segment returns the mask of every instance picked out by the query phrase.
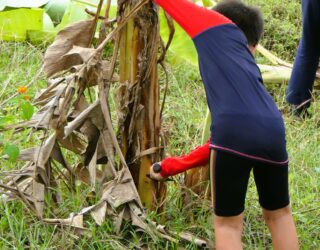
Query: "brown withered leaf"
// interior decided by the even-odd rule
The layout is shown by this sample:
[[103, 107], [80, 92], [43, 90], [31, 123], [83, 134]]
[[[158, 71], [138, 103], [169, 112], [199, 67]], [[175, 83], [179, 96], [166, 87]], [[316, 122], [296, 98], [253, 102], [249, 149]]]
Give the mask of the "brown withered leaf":
[[14, 185], [14, 183], [18, 183], [32, 174], [30, 173], [34, 171], [34, 164], [31, 162], [27, 162], [20, 170], [12, 171], [11, 170], [8, 174], [4, 174], [5, 177], [4, 182], [8, 184], [9, 185]]
[[54, 133], [48, 138], [44, 141], [42, 145], [35, 150], [34, 158], [33, 163], [34, 161], [35, 165], [34, 177], [37, 182], [42, 183], [47, 186], [48, 184], [49, 186], [48, 171], [48, 166], [49, 162], [48, 161], [51, 155], [51, 153], [53, 149], [56, 142], [56, 134]]
[[63, 133], [60, 133], [58, 137], [57, 135], [57, 140], [61, 146], [62, 147], [67, 149], [77, 154], [82, 154], [85, 152], [88, 145], [88, 142], [86, 137], [81, 133], [74, 131], [72, 133], [68, 135], [68, 137], [63, 138]]
[[63, 57], [75, 46], [87, 48], [89, 45], [91, 38], [92, 31], [93, 25], [93, 19], [79, 22], [69, 26], [62, 30], [58, 33], [55, 40], [52, 45], [49, 46], [45, 54], [44, 59], [44, 71], [48, 78], [49, 77], [60, 71], [69, 69], [73, 65], [81, 64], [83, 60], [79, 60], [79, 57], [70, 58], [68, 57]]
[[78, 114], [77, 118], [67, 124], [68, 125], [64, 127], [64, 131], [65, 137], [69, 136], [71, 132], [81, 126], [92, 112], [97, 109], [100, 108], [100, 104], [99, 101], [96, 101], [96, 102], [92, 104], [84, 110], [79, 114]]
[[113, 166], [114, 164], [114, 154], [115, 150], [113, 145], [109, 131], [106, 129], [105, 129], [100, 133], [100, 137], [97, 146], [97, 158], [100, 159], [104, 157], [105, 156], [107, 156], [109, 163], [110, 161]]
[[123, 219], [125, 218], [125, 214], [130, 214], [128, 207], [129, 206], [124, 206], [119, 214], [118, 214], [113, 218], [116, 234], [120, 235], [119, 234], [121, 229], [122, 222], [123, 224]]
[[27, 148], [29, 149], [25, 149], [21, 151], [19, 156], [18, 159], [18, 160], [25, 161], [33, 161], [34, 159], [34, 155], [36, 151], [36, 148]]
[[34, 160], [33, 160], [39, 167], [44, 168], [50, 156], [56, 141], [56, 133], [54, 133], [45, 140], [43, 145], [38, 148], [35, 152], [34, 156]]
[[45, 190], [45, 186], [41, 183], [40, 183], [34, 179], [33, 182], [33, 190], [32, 194], [34, 198], [34, 204], [37, 215], [41, 218], [43, 217], [44, 201]]
[[[92, 212], [93, 211], [97, 208], [101, 209], [101, 204], [107, 202], [103, 200], [100, 200], [97, 204], [82, 208], [80, 212], [77, 214], [81, 215], [85, 215]], [[115, 213], [115, 212], [111, 207], [107, 205], [106, 208], [106, 215], [112, 215], [112, 217]]]
[[55, 110], [51, 109], [53, 110], [40, 111], [32, 116], [31, 120], [19, 123], [6, 126], [5, 127], [6, 130], [13, 129], [17, 130], [21, 128], [33, 128], [40, 129], [55, 128], [56, 120], [57, 119], [53, 117], [53, 111]]
[[54, 224], [62, 226], [69, 226], [73, 228], [80, 234], [86, 234], [88, 233], [88, 229], [83, 226], [83, 215], [82, 215], [71, 213], [67, 219], [43, 219], [42, 221], [49, 224]]
[[64, 167], [67, 169], [69, 169], [69, 167], [64, 156], [63, 155], [61, 149], [57, 143], [56, 143], [52, 151], [51, 155], [52, 159], [53, 159], [59, 163]]
[[129, 205], [132, 224], [150, 235], [153, 240], [156, 241], [156, 234], [158, 234], [158, 233], [155, 227], [151, 225], [148, 224], [148, 221], [145, 220], [143, 215], [144, 215], [140, 208], [134, 202], [130, 202]]
[[81, 133], [86, 136], [88, 143], [86, 150], [83, 155], [83, 161], [84, 165], [88, 166], [90, 162], [92, 157], [95, 152], [100, 135], [100, 131], [96, 127], [91, 121], [92, 120], [87, 119], [81, 127], [80, 130]]
[[143, 218], [140, 218], [136, 213], [135, 214], [133, 210], [130, 210], [131, 213], [132, 225], [136, 226], [144, 230], [145, 231], [147, 231], [148, 227], [149, 226], [145, 223], [146, 222], [141, 219]]
[[102, 202], [97, 206], [92, 209], [90, 213], [92, 217], [95, 221], [100, 227], [105, 220], [107, 209], [107, 204], [106, 202]]
[[78, 102], [75, 105], [72, 111], [69, 115], [68, 118], [71, 119], [75, 119], [81, 112], [87, 108], [88, 108], [89, 104], [84, 95], [81, 95]]
[[90, 179], [91, 186], [93, 186], [94, 187], [96, 183], [97, 165], [97, 149], [96, 149], [94, 154], [90, 162], [88, 167]]
[[206, 240], [199, 237], [193, 235], [193, 234], [186, 232], [179, 232], [181, 233], [171, 232], [175, 235], [186, 241], [196, 244], [198, 247], [205, 248], [210, 248], [211, 250], [212, 243], [211, 243]]
[[75, 176], [81, 181], [89, 185], [90, 183], [90, 178], [88, 169], [82, 164], [84, 163], [79, 163], [79, 165], [78, 163], [74, 169]]
[[[80, 163], [75, 167], [74, 172], [77, 178], [81, 181], [89, 185], [90, 185], [90, 177], [88, 168], [86, 167], [81, 163]], [[97, 169], [96, 170], [96, 180], [97, 182], [101, 182], [103, 176], [103, 172], [101, 170]]]
[[133, 190], [130, 182], [124, 183], [118, 183], [114, 180], [113, 180], [108, 183], [107, 184], [103, 190], [102, 195], [102, 199], [104, 199], [115, 209], [128, 202], [137, 200], [138, 198]]
[[58, 108], [59, 104], [59, 102], [67, 87], [68, 86], [64, 84], [59, 88], [57, 90], [54, 97], [42, 108], [34, 116], [31, 120], [38, 122], [33, 126], [36, 128], [40, 127], [41, 128], [47, 128], [51, 127], [52, 128], [56, 128], [57, 123], [57, 119], [54, 119], [54, 113], [57, 108]]
[[73, 65], [79, 65], [83, 63], [83, 62], [87, 62], [94, 54], [95, 53], [95, 49], [93, 48], [86, 48], [78, 46], [73, 46], [71, 50], [63, 56], [63, 60], [74, 62], [79, 62]]
[[[98, 72], [97, 69], [92, 67], [89, 71], [88, 74], [87, 82], [87, 86], [90, 87], [97, 85], [98, 83], [99, 74], [103, 75], [102, 76], [102, 79], [106, 79], [109, 80], [108, 77], [111, 65], [109, 61], [105, 60], [103, 60], [99, 63], [101, 64], [100, 70], [102, 70], [102, 72]], [[117, 73], [114, 73], [111, 80], [109, 81], [114, 82], [119, 82], [120, 77], [119, 76]]]
[[61, 95], [67, 86], [66, 83], [64, 83], [65, 78], [63, 78], [59, 81], [58, 81], [51, 85], [46, 89], [40, 91], [35, 98], [34, 102], [34, 105], [42, 106], [45, 105], [52, 99], [58, 95]]
[[17, 185], [20, 191], [29, 195], [30, 197], [32, 194], [32, 178], [30, 177], [25, 179], [24, 178], [21, 182], [20, 181]]

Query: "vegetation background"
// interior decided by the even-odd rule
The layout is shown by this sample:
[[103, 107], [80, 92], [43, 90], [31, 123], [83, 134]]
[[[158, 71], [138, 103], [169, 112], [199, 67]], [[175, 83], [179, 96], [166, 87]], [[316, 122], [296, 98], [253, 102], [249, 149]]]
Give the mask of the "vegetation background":
[[[302, 121], [295, 119], [289, 115], [285, 97], [286, 83], [280, 83], [276, 85], [267, 86], [284, 115], [287, 129], [287, 141], [290, 158], [290, 188], [293, 212], [298, 231], [301, 249], [320, 249], [320, 155], [320, 103], [318, 90], [314, 92], [313, 104], [311, 108], [312, 118]], [[93, 236], [77, 238], [67, 229], [61, 231], [58, 227], [45, 225], [30, 215], [20, 202], [5, 203], [0, 201], [0, 249], [128, 249], [145, 244], [151, 249], [178, 249], [178, 246], [163, 242], [150, 242], [149, 238], [134, 231], [130, 225], [126, 225], [119, 236], [115, 235], [111, 220], [104, 223], [102, 227], [97, 227], [93, 222], [88, 224]], [[182, 155], [200, 144], [202, 128], [206, 107], [205, 96], [198, 69], [188, 63], [178, 62], [174, 59], [174, 55], [170, 54], [168, 60], [170, 83], [164, 118], [164, 131], [168, 140], [167, 155]], [[300, 36], [301, 24], [300, 1], [296, 0], [247, 0], [248, 3], [260, 6], [264, 14], [265, 24], [265, 32], [261, 43], [268, 49], [289, 62], [293, 61]], [[0, 42], [0, 103], [16, 92], [20, 86], [24, 86], [34, 77], [40, 67], [45, 46], [36, 46], [26, 43], [8, 43]], [[169, 193], [165, 215], [167, 226], [177, 231], [182, 230], [189, 230], [198, 235], [213, 239], [213, 232], [209, 202], [201, 200], [194, 196], [186, 208], [182, 206], [182, 194], [188, 191], [179, 184], [182, 176], [178, 176], [173, 183], [169, 185]], [[263, 222], [254, 184], [252, 179], [249, 185], [246, 206], [244, 235], [245, 249], [271, 249], [271, 237]], [[44, 78], [0, 108], [0, 126], [20, 121], [26, 117], [26, 112], [23, 106], [28, 97], [32, 99], [37, 91], [45, 86]], [[10, 132], [0, 134], [0, 153], [2, 154], [7, 150], [6, 146], [9, 142], [23, 148], [36, 142], [29, 139], [24, 131], [17, 134]], [[58, 214], [66, 217], [70, 211], [78, 211], [81, 207], [84, 193], [77, 192], [73, 194], [64, 193], [64, 203], [56, 209]], [[14, 163], [0, 158], [0, 171], [9, 171], [16, 168]], [[184, 249], [196, 249], [195, 245], [186, 245]], [[161, 217], [152, 213], [149, 215], [157, 220]], [[164, 73], [160, 71], [160, 78], [164, 78]], [[257, 61], [261, 60], [258, 55]]]

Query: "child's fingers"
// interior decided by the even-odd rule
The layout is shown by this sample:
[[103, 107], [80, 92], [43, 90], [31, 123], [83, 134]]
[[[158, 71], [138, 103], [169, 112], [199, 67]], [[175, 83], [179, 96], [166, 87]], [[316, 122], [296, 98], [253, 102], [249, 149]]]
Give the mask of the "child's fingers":
[[149, 172], [150, 178], [158, 181], [162, 181], [166, 179], [160, 175], [162, 174], [158, 173], [155, 173], [152, 165], [149, 170]]

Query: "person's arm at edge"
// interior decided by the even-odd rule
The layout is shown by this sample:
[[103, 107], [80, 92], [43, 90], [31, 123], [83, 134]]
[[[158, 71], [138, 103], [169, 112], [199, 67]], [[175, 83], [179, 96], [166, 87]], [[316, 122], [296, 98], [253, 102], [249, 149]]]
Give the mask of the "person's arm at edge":
[[189, 154], [178, 157], [169, 157], [165, 159], [161, 162], [161, 176], [165, 178], [171, 176], [184, 172], [187, 170], [197, 167], [204, 166], [209, 162], [210, 149], [209, 146], [210, 142], [208, 141], [207, 143], [203, 145], [198, 147], [189, 153]]
[[215, 11], [207, 9], [204, 7], [199, 6], [190, 1], [186, 0], [153, 0], [154, 2], [162, 7], [189, 35], [192, 38], [204, 31], [215, 26], [232, 23], [232, 21], [226, 17]]

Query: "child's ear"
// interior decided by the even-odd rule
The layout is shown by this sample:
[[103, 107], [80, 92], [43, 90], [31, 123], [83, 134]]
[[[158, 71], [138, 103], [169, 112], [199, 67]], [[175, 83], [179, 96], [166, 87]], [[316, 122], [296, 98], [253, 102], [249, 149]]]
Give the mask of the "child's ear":
[[253, 55], [255, 54], [257, 49], [257, 45], [252, 46], [254, 45], [249, 45], [249, 49]]

